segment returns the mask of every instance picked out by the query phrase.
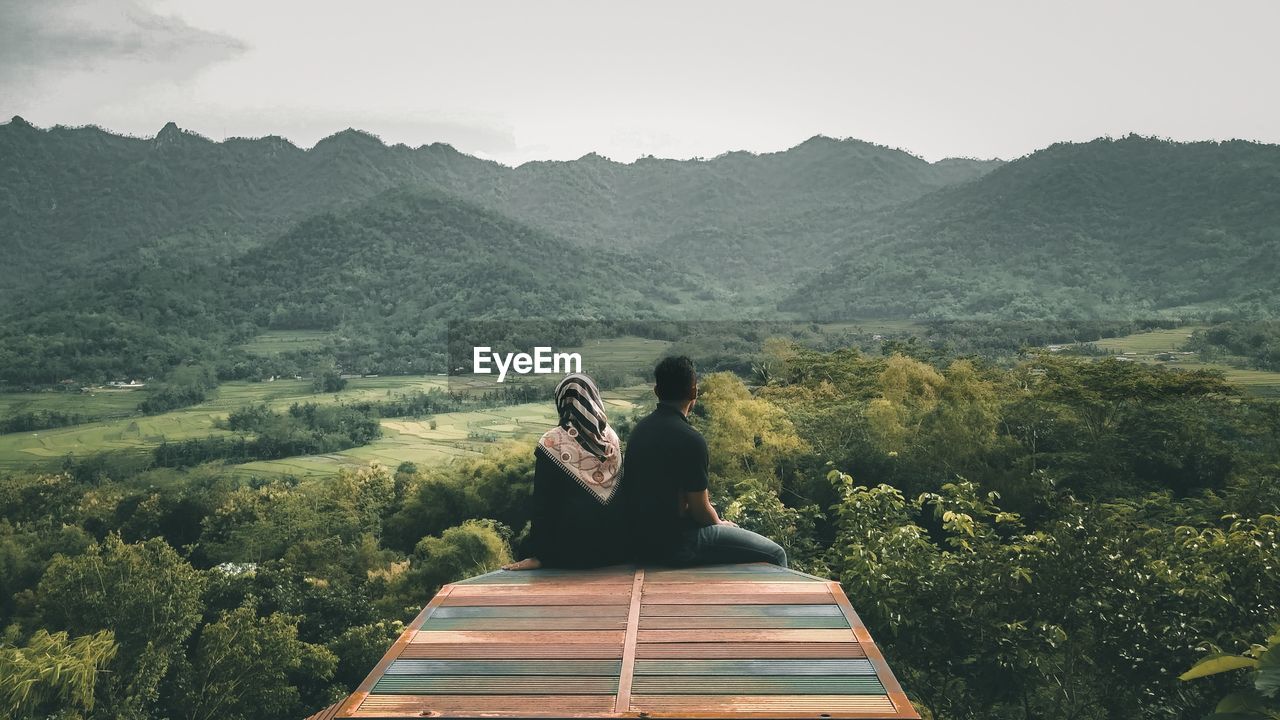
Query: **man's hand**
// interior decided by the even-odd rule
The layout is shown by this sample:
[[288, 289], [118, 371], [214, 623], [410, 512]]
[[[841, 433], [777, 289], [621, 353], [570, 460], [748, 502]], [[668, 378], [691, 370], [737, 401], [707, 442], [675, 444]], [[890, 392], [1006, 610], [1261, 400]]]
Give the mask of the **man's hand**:
[[517, 562], [509, 563], [503, 566], [502, 569], [515, 571], [539, 569], [542, 565], [541, 561], [535, 557], [523, 559]]

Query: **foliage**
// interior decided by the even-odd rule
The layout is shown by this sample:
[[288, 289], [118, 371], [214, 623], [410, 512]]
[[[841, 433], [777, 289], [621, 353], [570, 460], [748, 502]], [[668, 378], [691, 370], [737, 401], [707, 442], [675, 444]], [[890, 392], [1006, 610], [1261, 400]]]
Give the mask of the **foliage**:
[[411, 610], [425, 604], [444, 584], [492, 571], [511, 560], [508, 529], [489, 520], [467, 520], [459, 526], [448, 528], [439, 535], [425, 537], [416, 545], [412, 554], [408, 571], [399, 577], [395, 585], [393, 598], [398, 598], [404, 607]]
[[388, 546], [406, 552], [412, 551], [424, 535], [437, 535], [463, 519], [488, 517], [508, 527], [523, 527], [530, 517], [529, 502], [532, 492], [534, 459], [532, 451], [526, 446], [511, 446], [492, 450], [485, 457], [423, 471], [407, 482], [402, 506], [386, 520], [386, 542]]
[[1231, 321], [1215, 325], [1207, 329], [1195, 331], [1186, 344], [1187, 348], [1197, 352], [1202, 359], [1208, 361], [1235, 357], [1244, 358], [1248, 365], [1258, 369], [1280, 371], [1280, 322], [1265, 320], [1253, 321]]
[[1280, 716], [1280, 636], [1279, 631], [1266, 639], [1267, 645], [1253, 645], [1245, 655], [1212, 654], [1197, 663], [1178, 678], [1185, 681], [1206, 677], [1241, 669], [1251, 669], [1248, 686], [1232, 692], [1221, 700], [1206, 720], [1274, 720]]
[[219, 717], [240, 720], [263, 717], [301, 716], [306, 712], [297, 687], [299, 676], [323, 680], [333, 675], [338, 658], [324, 646], [309, 644], [298, 639], [297, 619], [278, 613], [259, 617], [250, 606], [221, 613], [217, 620], [202, 627], [189, 664], [185, 665], [178, 681], [178, 697], [183, 716], [192, 720], [212, 720]]
[[51, 633], [41, 628], [23, 646], [10, 647], [0, 643], [0, 708], [7, 717], [17, 720], [46, 714], [55, 707], [94, 710], [95, 690], [99, 676], [115, 655], [118, 649], [111, 631], [103, 631], [70, 639], [66, 632]]
[[44, 626], [58, 628], [80, 635], [106, 630], [112, 631], [120, 649], [110, 666], [112, 673], [102, 689], [104, 703], [120, 716], [144, 716], [159, 698], [159, 685], [173, 663], [185, 655], [185, 644], [200, 619], [204, 578], [159, 538], [129, 545], [113, 534], [103, 542], [90, 546], [81, 556], [58, 556], [50, 563], [36, 590], [36, 601]]
[[719, 372], [699, 378], [699, 402], [705, 421], [700, 423], [708, 442], [712, 475], [731, 482], [750, 477], [776, 492], [780, 487], [780, 474], [787, 459], [801, 451], [805, 446], [782, 410], [764, 399], [753, 397], [740, 379], [731, 373]]

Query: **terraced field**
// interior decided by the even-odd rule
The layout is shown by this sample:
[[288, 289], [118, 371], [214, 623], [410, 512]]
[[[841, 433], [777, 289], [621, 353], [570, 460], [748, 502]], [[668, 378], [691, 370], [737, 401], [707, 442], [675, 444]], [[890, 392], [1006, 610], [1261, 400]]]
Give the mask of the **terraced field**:
[[[343, 467], [355, 467], [375, 461], [392, 468], [406, 461], [422, 466], [445, 462], [457, 458], [478, 456], [504, 442], [534, 439], [554, 425], [557, 419], [553, 406], [547, 401], [486, 410], [438, 414], [429, 420], [385, 419], [381, 422], [383, 437], [370, 444], [338, 453], [254, 462], [235, 466], [235, 472], [244, 475], [296, 475], [301, 477], [330, 475]], [[611, 418], [620, 418], [631, 412], [649, 393], [649, 386], [635, 386], [603, 392]]]
[[1207, 326], [1196, 325], [1169, 329], [1163, 329], [1104, 339], [1093, 342], [1097, 347], [1113, 351], [1119, 356], [1133, 361], [1189, 370], [1202, 369], [1214, 369], [1222, 371], [1229, 381], [1238, 385], [1253, 394], [1269, 397], [1280, 397], [1280, 372], [1244, 369], [1220, 362], [1203, 362], [1195, 355], [1175, 354], [1172, 360], [1161, 360], [1156, 356], [1166, 353], [1182, 353], [1181, 348], [1195, 330], [1203, 329]]
[[113, 412], [115, 417], [63, 428], [0, 435], [0, 468], [22, 467], [67, 456], [80, 457], [104, 450], [147, 450], [165, 442], [230, 434], [215, 427], [216, 421], [224, 418], [233, 410], [249, 404], [265, 403], [278, 410], [300, 402], [327, 403], [387, 399], [394, 395], [444, 387], [446, 378], [431, 376], [391, 376], [374, 378], [352, 378], [340, 393], [313, 394], [310, 380], [277, 380], [273, 382], [230, 382], [219, 387], [212, 399], [198, 405], [153, 416], [137, 415], [134, 409], [146, 391], [100, 391], [94, 394], [62, 393], [31, 393], [16, 395], [0, 395], [0, 401], [14, 406], [24, 401], [30, 410], [64, 406], [87, 415], [103, 416]]

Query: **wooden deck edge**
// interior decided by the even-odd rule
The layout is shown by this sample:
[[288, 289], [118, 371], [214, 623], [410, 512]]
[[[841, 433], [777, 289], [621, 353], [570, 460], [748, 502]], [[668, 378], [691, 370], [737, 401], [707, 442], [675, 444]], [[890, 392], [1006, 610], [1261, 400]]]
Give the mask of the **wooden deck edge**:
[[334, 717], [339, 718], [355, 717], [355, 713], [390, 665], [410, 643], [418, 631], [429, 617], [443, 602], [453, 589], [453, 583], [443, 587], [411, 622], [351, 695], [342, 703]]
[[898, 713], [887, 717], [907, 720], [920, 720], [920, 716], [904, 692], [880, 650], [870, 635], [866, 627], [852, 606], [838, 581], [828, 581], [832, 596], [841, 610], [863, 649], [866, 659], [870, 661], [886, 692]]

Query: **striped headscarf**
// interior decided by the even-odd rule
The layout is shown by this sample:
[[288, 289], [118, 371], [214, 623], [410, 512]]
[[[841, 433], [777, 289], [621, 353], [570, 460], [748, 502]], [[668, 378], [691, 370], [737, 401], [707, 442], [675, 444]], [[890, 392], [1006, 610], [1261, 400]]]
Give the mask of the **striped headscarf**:
[[539, 449], [595, 496], [603, 504], [607, 504], [615, 494], [621, 469], [620, 441], [615, 431], [609, 426], [598, 388], [588, 376], [580, 373], [570, 373], [555, 388], [555, 402], [559, 417], [559, 425], [545, 433], [539, 442]]
[[557, 386], [554, 392], [560, 427], [565, 428], [583, 449], [600, 460], [604, 460], [608, 453], [609, 442], [605, 432], [609, 427], [599, 391], [594, 382], [587, 375], [580, 373], [569, 373]]

